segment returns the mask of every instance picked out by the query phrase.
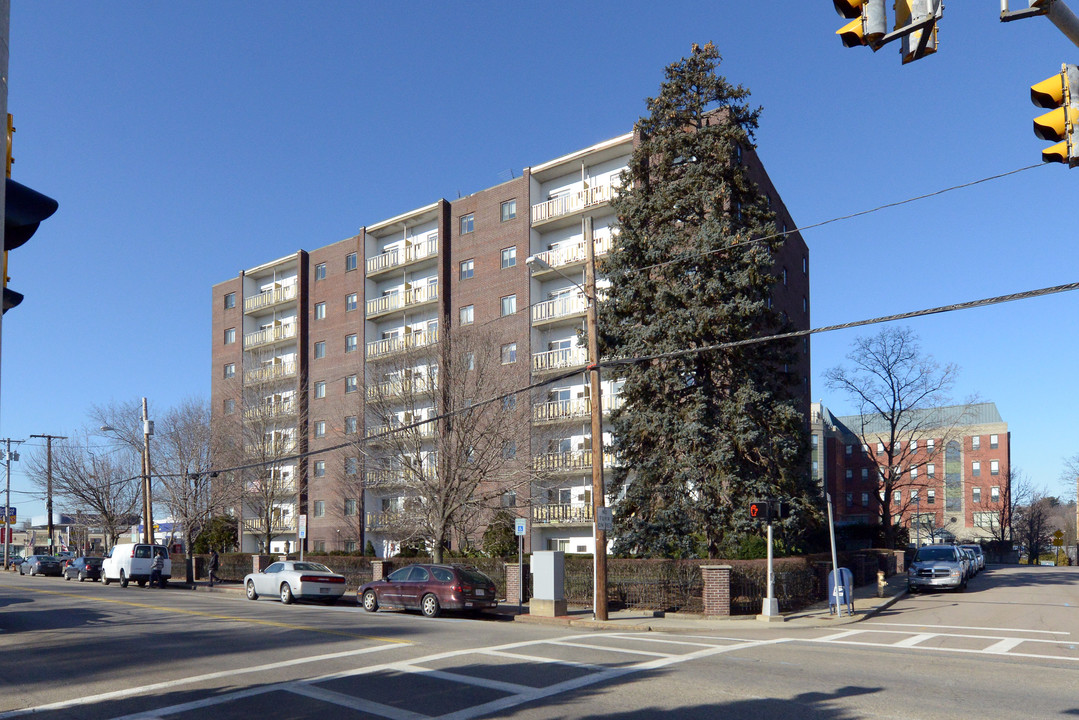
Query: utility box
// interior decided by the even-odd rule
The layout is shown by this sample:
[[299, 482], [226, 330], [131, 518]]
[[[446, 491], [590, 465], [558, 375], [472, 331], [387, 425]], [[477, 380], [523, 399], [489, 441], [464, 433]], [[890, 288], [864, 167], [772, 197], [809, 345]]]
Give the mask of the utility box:
[[547, 617], [561, 616], [567, 614], [567, 606], [564, 596], [564, 562], [565, 554], [561, 551], [540, 551], [532, 553], [530, 566], [533, 577], [533, 594], [529, 604], [529, 614]]

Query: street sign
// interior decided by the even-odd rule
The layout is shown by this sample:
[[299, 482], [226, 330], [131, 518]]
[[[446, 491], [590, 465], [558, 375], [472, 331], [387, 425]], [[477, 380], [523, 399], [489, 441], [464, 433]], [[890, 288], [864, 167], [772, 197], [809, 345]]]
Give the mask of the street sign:
[[523, 518], [516, 518], [515, 521], [515, 536], [525, 536], [527, 533], [527, 519]]
[[7, 524], [15, 524], [17, 515], [16, 512], [16, 507], [8, 507], [4, 508], [0, 508], [0, 512], [1, 510], [4, 517], [5, 515]]
[[305, 539], [307, 535], [307, 514], [300, 514], [298, 517], [298, 539]]
[[1053, 539], [1052, 544], [1055, 546], [1060, 547], [1064, 544], [1063, 540], [1064, 536], [1062, 531], [1058, 530], [1051, 535]]
[[613, 532], [613, 513], [611, 508], [605, 506], [598, 509], [596, 518], [598, 529], [607, 532]]

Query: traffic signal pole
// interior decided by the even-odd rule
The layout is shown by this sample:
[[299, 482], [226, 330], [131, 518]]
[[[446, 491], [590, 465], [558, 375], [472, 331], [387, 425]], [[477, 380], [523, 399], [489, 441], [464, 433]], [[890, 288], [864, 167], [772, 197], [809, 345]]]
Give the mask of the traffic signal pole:
[[775, 618], [779, 618], [778, 603], [774, 593], [773, 537], [773, 523], [770, 516], [767, 525], [767, 595], [762, 604], [762, 616], [767, 619]]

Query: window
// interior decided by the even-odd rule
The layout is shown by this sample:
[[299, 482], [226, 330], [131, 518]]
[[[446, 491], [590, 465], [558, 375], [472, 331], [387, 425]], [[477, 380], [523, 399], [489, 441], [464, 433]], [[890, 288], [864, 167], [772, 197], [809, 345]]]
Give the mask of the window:
[[1000, 500], [1000, 487], [991, 487], [990, 498], [993, 503], [998, 503]]
[[868, 480], [869, 478], [869, 472], [868, 468], [862, 468], [861, 471], [861, 479], [864, 480]]
[[868, 445], [866, 444], [862, 444], [861, 448], [863, 453], [868, 453], [869, 449]]
[[847, 456], [851, 456], [853, 452], [853, 446], [849, 444], [845, 445], [845, 453]]
[[910, 469], [910, 476], [913, 480], [914, 479], [918, 477], [918, 468], [913, 466]]
[[230, 309], [235, 308], [236, 304], [236, 300], [235, 293], [231, 292], [224, 295], [224, 309]]
[[224, 331], [224, 344], [231, 344], [236, 342], [236, 328], [229, 328]]
[[314, 343], [314, 358], [317, 359], [323, 358], [326, 356], [325, 347], [325, 341], [319, 341]]
[[815, 434], [811, 436], [811, 444], [812, 448], [816, 449], [818, 447], [819, 443], [819, 437]]
[[475, 369], [475, 358], [473, 352], [466, 352], [463, 356], [463, 361], [466, 371], [471, 371]]
[[460, 279], [464, 280], [472, 278], [474, 275], [474, 259], [468, 259], [470, 260], [461, 261], [460, 266]]
[[349, 517], [357, 515], [358, 509], [358, 501], [354, 498], [346, 498], [344, 502], [344, 514]]
[[345, 378], [345, 393], [352, 393], [357, 392], [358, 388], [358, 380], [356, 375], [352, 375]]
[[934, 450], [934, 439], [930, 439], [926, 441], [926, 446], [927, 452], [932, 453]]
[[316, 421], [314, 424], [314, 437], [319, 438], [325, 437], [326, 431], [326, 425], [325, 421]]
[[878, 442], [877, 445], [876, 453], [878, 456], [883, 454], [884, 452], [884, 445], [882, 442]]
[[355, 334], [351, 334], [346, 336], [345, 341], [345, 352], [348, 353], [355, 352], [358, 348], [358, 336]]
[[512, 199], [507, 201], [502, 202], [501, 206], [500, 216], [502, 223], [516, 218], [516, 199]]
[[916, 500], [919, 496], [918, 495], [918, 490], [916, 489], [911, 489], [910, 492], [910, 498], [912, 502]]
[[781, 279], [784, 286], [788, 285], [787, 273], [787, 269], [784, 267], [782, 270]]
[[511, 315], [516, 313], [516, 295], [501, 297], [501, 315], [506, 316]]
[[325, 319], [326, 315], [326, 302], [319, 302], [314, 305], [314, 316], [315, 320]]
[[314, 272], [314, 277], [315, 281], [325, 280], [326, 276], [326, 266], [324, 262], [319, 264], [315, 265]]
[[314, 517], [323, 517], [325, 514], [325, 505], [324, 501], [315, 501], [312, 503], [313, 507], [313, 513]]
[[847, 492], [845, 495], [845, 503], [847, 507], [852, 507], [854, 503], [853, 502], [853, 493]]
[[358, 420], [357, 416], [346, 416], [344, 420], [344, 431], [346, 435], [356, 434], [358, 431]]
[[459, 220], [460, 234], [462, 235], [474, 232], [474, 213], [470, 213], [460, 217]]
[[996, 526], [996, 518], [994, 512], [973, 512], [973, 524], [978, 527], [994, 530]]
[[508, 364], [515, 363], [516, 360], [517, 346], [515, 342], [501, 346], [501, 364]]
[[861, 492], [861, 504], [864, 508], [869, 506], [869, 492]]
[[320, 541], [314, 541], [313, 545], [316, 552], [325, 552], [326, 550], [325, 545], [325, 541], [318, 540]]
[[503, 410], [511, 411], [516, 408], [516, 395], [511, 395], [503, 398], [502, 403]]
[[901, 502], [901, 491], [897, 490], [896, 489], [893, 493], [893, 502], [897, 504]]
[[972, 489], [972, 502], [975, 504], [979, 504], [981, 500], [981, 489], [976, 487]]
[[853, 470], [848, 468], [845, 472], [845, 477], [848, 481], [853, 479]]
[[345, 268], [346, 272], [353, 271], [357, 270], [357, 253], [351, 253], [346, 255], [345, 262]]
[[990, 434], [990, 449], [997, 449], [999, 444], [999, 436], [996, 434]]
[[972, 461], [972, 477], [980, 477], [980, 461]]
[[313, 470], [314, 477], [325, 477], [325, 461], [321, 460], [314, 461]]
[[991, 475], [999, 475], [1000, 471], [999, 462], [998, 460], [990, 460], [990, 471]]
[[931, 505], [935, 504], [935, 489], [927, 489], [927, 504]]
[[909, 445], [909, 448], [911, 452], [916, 452], [918, 448], [918, 441], [916, 440], [912, 440]]
[[224, 414], [228, 415], [233, 413], [235, 409], [235, 400], [230, 398], [223, 401], [223, 410]]
[[501, 507], [508, 508], [516, 507], [517, 501], [516, 491], [511, 490], [502, 494], [500, 501]]
[[460, 324], [463, 325], [472, 324], [474, 321], [474, 305], [468, 305], [460, 308]]
[[235, 377], [235, 363], [228, 363], [224, 365], [223, 374], [223, 378], [228, 379]]
[[345, 474], [348, 476], [354, 476], [358, 474], [358, 469], [359, 465], [358, 458], [354, 457], [346, 457], [344, 464]]
[[347, 294], [345, 303], [346, 305], [346, 312], [348, 312], [356, 310], [358, 305], [358, 293], [352, 293], [348, 295]]
[[516, 246], [501, 249], [501, 268], [505, 269], [517, 266], [516, 265]]
[[325, 398], [326, 394], [326, 383], [323, 381], [316, 381], [314, 384], [314, 396], [316, 399]]
[[927, 467], [927, 474], [929, 478], [935, 478], [935, 464], [929, 464], [925, 467]]
[[516, 457], [516, 442], [511, 440], [503, 443], [502, 450], [502, 455], [503, 459], [512, 459]]

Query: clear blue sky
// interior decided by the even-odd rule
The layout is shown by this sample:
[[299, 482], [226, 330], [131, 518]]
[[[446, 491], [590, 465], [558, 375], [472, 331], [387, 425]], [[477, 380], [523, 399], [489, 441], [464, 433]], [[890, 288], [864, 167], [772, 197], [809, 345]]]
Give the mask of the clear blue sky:
[[[713, 40], [724, 56], [721, 73], [750, 89], [764, 113], [757, 138], [760, 156], [797, 223], [803, 226], [1038, 163], [1044, 143], [1033, 136], [1029, 86], [1079, 59], [1079, 50], [1043, 18], [1000, 24], [995, 3], [947, 3], [937, 55], [901, 67], [897, 43], [876, 52], [844, 48], [833, 32], [843, 23], [827, 2], [607, 2], [538, 4], [494, 2], [149, 2], [51, 3], [12, 0], [8, 110], [16, 117], [14, 178], [59, 200], [60, 209], [11, 260], [12, 286], [27, 298], [4, 318], [0, 437], [72, 433], [84, 424], [91, 405], [149, 397], [152, 409], [210, 393], [210, 287], [256, 264], [352, 236], [358, 228], [429, 203], [489, 187], [530, 166], [628, 131], [661, 81], [663, 68], [698, 44]], [[1053, 165], [803, 233], [810, 250], [814, 327], [1079, 281], [1075, 215], [1079, 171]], [[1013, 462], [1050, 491], [1072, 496], [1075, 484], [1060, 482], [1064, 458], [1079, 453], [1076, 320], [1079, 294], [1073, 293], [910, 321], [928, 353], [962, 367], [956, 401], [973, 394], [996, 403], [1013, 436]], [[840, 415], [855, 409], [823, 386], [822, 372], [842, 361], [854, 339], [873, 328], [814, 336], [812, 393]], [[21, 517], [44, 507], [30, 497], [19, 463], [12, 478]]]

